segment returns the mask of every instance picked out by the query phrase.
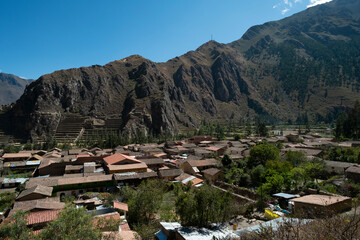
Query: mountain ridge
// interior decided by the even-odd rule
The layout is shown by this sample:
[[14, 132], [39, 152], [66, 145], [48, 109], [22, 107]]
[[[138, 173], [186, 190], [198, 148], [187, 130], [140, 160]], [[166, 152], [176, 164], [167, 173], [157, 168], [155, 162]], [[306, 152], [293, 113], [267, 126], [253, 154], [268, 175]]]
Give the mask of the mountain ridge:
[[351, 106], [355, 100], [359, 98], [360, 83], [357, 65], [360, 70], [360, 51], [356, 48], [360, 43], [360, 3], [356, 1], [335, 0], [329, 3], [310, 8], [285, 19], [251, 27], [239, 40], [226, 44], [209, 41], [196, 49], [162, 63], [156, 63], [137, 55], [114, 61], [102, 66], [97, 65], [58, 71], [42, 76], [26, 88], [25, 92], [12, 108], [6, 113], [13, 128], [17, 130], [15, 134], [33, 138], [43, 137], [54, 131], [64, 115], [77, 114], [93, 119], [120, 118], [122, 123], [120, 130], [131, 136], [138, 132], [157, 135], [166, 133], [173, 135], [185, 129], [197, 128], [203, 119], [216, 122], [237, 121], [247, 121], [258, 117], [271, 121], [294, 121], [305, 114], [315, 121], [332, 121], [339, 112]]
[[16, 101], [23, 93], [26, 86], [26, 85], [30, 84], [33, 80], [29, 79], [25, 79], [12, 74], [9, 74], [0, 72], [0, 105], [9, 104], [10, 104]]

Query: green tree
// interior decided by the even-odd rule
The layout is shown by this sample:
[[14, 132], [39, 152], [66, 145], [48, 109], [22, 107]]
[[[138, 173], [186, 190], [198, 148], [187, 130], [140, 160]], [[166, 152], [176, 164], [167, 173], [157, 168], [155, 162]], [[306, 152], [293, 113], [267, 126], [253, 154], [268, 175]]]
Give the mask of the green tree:
[[86, 208], [77, 208], [73, 205], [68, 204], [61, 212], [58, 218], [48, 224], [48, 226], [42, 231], [40, 235], [41, 239], [51, 239], [55, 240], [59, 239], [85, 239], [90, 240], [101, 239], [101, 234], [100, 230], [94, 228], [93, 223], [93, 217], [87, 213]]
[[239, 168], [233, 167], [226, 173], [225, 177], [229, 183], [231, 183], [240, 186], [248, 186], [250, 182], [250, 176], [244, 170]]
[[250, 153], [248, 164], [251, 169], [254, 166], [260, 165], [265, 165], [266, 161], [271, 160], [279, 160], [280, 158], [279, 152], [280, 153], [279, 149], [275, 146], [271, 144], [267, 143], [262, 143], [264, 144], [259, 144], [251, 148]]
[[288, 163], [289, 162], [294, 166], [298, 166], [305, 162], [307, 159], [306, 154], [302, 151], [288, 151], [285, 156], [285, 159]]
[[212, 223], [224, 222], [228, 220], [232, 214], [233, 209], [232, 200], [230, 193], [225, 193], [206, 184], [205, 184], [195, 191], [193, 187], [188, 191], [184, 191], [180, 193], [176, 200], [176, 212], [179, 216], [182, 224], [186, 226], [197, 226], [204, 227], [208, 226]]
[[0, 229], [0, 233], [1, 239], [22, 240], [32, 239], [33, 238], [32, 229], [27, 227], [27, 221], [26, 219], [27, 215], [26, 213], [22, 211], [18, 211], [7, 221], [1, 225]]
[[268, 135], [268, 131], [269, 131], [264, 122], [260, 121], [258, 121], [256, 125], [256, 131], [257, 135], [263, 137], [267, 137]]
[[136, 190], [132, 189], [128, 187], [124, 190], [125, 196], [128, 200], [128, 204], [129, 208], [128, 217], [129, 222], [133, 224], [149, 224], [150, 221], [157, 212], [161, 206], [162, 201], [164, 192], [163, 187], [163, 183], [154, 180], [152, 181], [146, 181], [142, 182]]
[[224, 154], [224, 155], [221, 161], [223, 166], [227, 167], [232, 164], [232, 159], [228, 154]]
[[291, 177], [293, 181], [293, 185], [295, 188], [296, 189], [301, 186], [306, 182], [307, 175], [305, 169], [300, 167], [296, 167], [291, 170]]
[[262, 182], [262, 175], [265, 171], [265, 169], [263, 165], [260, 164], [250, 170], [250, 174], [251, 180], [253, 186], [259, 186]]

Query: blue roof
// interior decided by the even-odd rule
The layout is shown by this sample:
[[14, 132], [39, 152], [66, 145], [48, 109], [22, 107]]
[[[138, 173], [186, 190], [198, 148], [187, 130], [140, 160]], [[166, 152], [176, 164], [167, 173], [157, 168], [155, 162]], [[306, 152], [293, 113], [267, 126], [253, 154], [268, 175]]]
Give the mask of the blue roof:
[[163, 230], [161, 230], [156, 233], [156, 237], [160, 240], [167, 240], [168, 239], [166, 235], [161, 231]]
[[287, 199], [296, 198], [297, 196], [292, 194], [282, 193], [277, 193], [272, 195], [275, 197], [279, 197]]

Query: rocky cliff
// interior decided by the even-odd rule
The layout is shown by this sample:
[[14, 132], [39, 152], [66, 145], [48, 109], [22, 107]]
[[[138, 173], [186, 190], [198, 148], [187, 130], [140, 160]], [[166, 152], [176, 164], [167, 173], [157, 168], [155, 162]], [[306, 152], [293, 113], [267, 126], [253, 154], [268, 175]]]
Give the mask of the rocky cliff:
[[240, 40], [227, 44], [221, 44], [211, 40], [197, 49], [163, 63], [155, 63], [140, 56], [133, 56], [104, 65], [58, 71], [41, 77], [26, 88], [25, 92], [7, 114], [17, 135], [36, 138], [54, 132], [63, 115], [76, 114], [92, 119], [121, 118], [122, 122], [121, 129], [130, 134], [139, 131], [156, 134], [165, 133], [174, 134], [184, 129], [197, 127], [203, 119], [221, 122], [251, 119], [259, 116], [269, 120], [294, 120], [305, 113], [314, 120], [331, 121], [337, 113], [352, 105], [356, 99], [360, 99], [360, 69], [360, 1], [352, 0], [335, 0], [330, 3], [314, 7], [285, 19], [250, 28]]

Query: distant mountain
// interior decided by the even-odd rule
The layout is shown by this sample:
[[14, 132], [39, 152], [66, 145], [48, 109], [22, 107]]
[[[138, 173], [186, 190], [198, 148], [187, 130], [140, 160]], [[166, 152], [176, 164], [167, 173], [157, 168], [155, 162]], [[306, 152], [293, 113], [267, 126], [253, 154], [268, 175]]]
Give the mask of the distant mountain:
[[16, 101], [24, 92], [25, 87], [29, 84], [32, 80], [25, 79], [11, 74], [1, 73], [0, 74], [0, 105], [7, 104], [9, 104]]
[[164, 133], [174, 134], [182, 130], [198, 127], [203, 120], [218, 122], [239, 121], [260, 117], [267, 121], [284, 121], [300, 119], [305, 116], [315, 121], [331, 121], [342, 111], [352, 106], [356, 99], [360, 99], [360, 0], [335, 0], [329, 3], [310, 8], [300, 13], [276, 22], [270, 22], [250, 28], [241, 39], [228, 44], [221, 44], [211, 40], [197, 49], [163, 63], [156, 63], [136, 55], [101, 66], [94, 66], [59, 71], [43, 76], [28, 86], [20, 99], [7, 113], [7, 117], [18, 135], [35, 138], [42, 137], [54, 132], [65, 115], [73, 115], [89, 118], [88, 123], [109, 118], [121, 118], [120, 129], [129, 135], [139, 132], [159, 134]]

